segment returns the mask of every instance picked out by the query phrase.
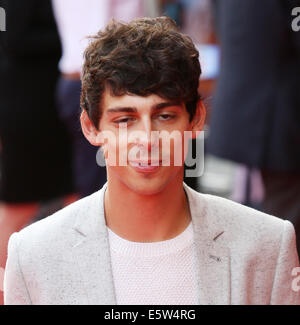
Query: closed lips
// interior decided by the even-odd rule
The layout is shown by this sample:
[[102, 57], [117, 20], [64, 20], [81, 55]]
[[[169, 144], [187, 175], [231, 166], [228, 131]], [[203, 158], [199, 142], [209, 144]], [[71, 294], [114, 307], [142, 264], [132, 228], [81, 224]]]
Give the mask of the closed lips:
[[157, 166], [161, 164], [161, 161], [130, 161], [129, 163], [133, 166]]

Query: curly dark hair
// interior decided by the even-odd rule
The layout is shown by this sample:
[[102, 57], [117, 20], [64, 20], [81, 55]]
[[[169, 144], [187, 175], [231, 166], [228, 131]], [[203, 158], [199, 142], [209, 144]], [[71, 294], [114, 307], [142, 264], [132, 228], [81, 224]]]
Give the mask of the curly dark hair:
[[199, 60], [199, 54], [192, 41], [189, 37], [179, 32], [174, 21], [168, 17], [158, 17], [156, 18], [140, 18], [127, 23], [121, 23], [113, 20], [109, 23], [104, 31], [99, 31], [97, 35], [91, 37], [93, 40], [87, 48], [84, 54], [85, 61], [83, 67], [82, 75], [81, 108], [86, 110], [90, 119], [97, 129], [101, 115], [101, 97], [105, 89], [110, 89], [115, 97], [127, 94], [132, 94], [143, 96], [154, 94], [169, 100], [179, 100], [185, 103], [191, 121], [195, 113], [196, 104], [199, 99], [198, 88], [201, 71]]

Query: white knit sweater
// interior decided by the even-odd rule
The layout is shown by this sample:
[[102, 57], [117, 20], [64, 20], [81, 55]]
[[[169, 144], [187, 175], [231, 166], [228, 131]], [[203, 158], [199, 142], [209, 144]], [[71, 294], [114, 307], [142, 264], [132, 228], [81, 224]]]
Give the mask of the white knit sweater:
[[194, 249], [193, 231], [192, 222], [181, 234], [176, 237], [169, 240], [149, 243], [135, 242], [129, 241], [122, 238], [117, 235], [108, 228], [110, 250], [113, 276], [117, 303], [121, 305], [126, 304], [135, 305], [135, 304], [158, 305], [156, 304], [169, 305], [196, 304], [196, 281], [194, 273], [193, 249]]

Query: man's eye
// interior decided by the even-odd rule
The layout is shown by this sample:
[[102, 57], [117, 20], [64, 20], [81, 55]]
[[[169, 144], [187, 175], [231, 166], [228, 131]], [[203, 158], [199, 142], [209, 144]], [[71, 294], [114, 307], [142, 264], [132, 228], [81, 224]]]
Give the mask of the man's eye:
[[166, 114], [162, 114], [158, 116], [159, 118], [160, 119], [164, 121], [169, 120], [175, 118], [175, 116], [174, 115]]
[[134, 120], [134, 118], [123, 118], [121, 119], [115, 120], [114, 123], [116, 124], [127, 123]]

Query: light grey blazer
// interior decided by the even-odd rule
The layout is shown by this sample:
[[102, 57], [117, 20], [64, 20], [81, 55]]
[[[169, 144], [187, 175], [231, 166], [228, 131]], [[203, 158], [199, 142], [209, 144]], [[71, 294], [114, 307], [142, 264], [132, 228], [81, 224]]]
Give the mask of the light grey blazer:
[[[184, 189], [187, 195], [191, 212], [196, 247], [195, 270], [197, 274], [198, 304], [300, 304], [299, 292], [292, 290], [292, 269], [300, 264], [296, 250], [294, 229], [291, 223], [216, 196], [200, 194], [183, 183]], [[68, 206], [49, 217], [35, 223], [12, 235], [9, 242], [8, 255], [4, 282], [5, 304], [116, 304], [108, 238], [104, 214], [103, 200], [107, 182], [101, 190]]]

